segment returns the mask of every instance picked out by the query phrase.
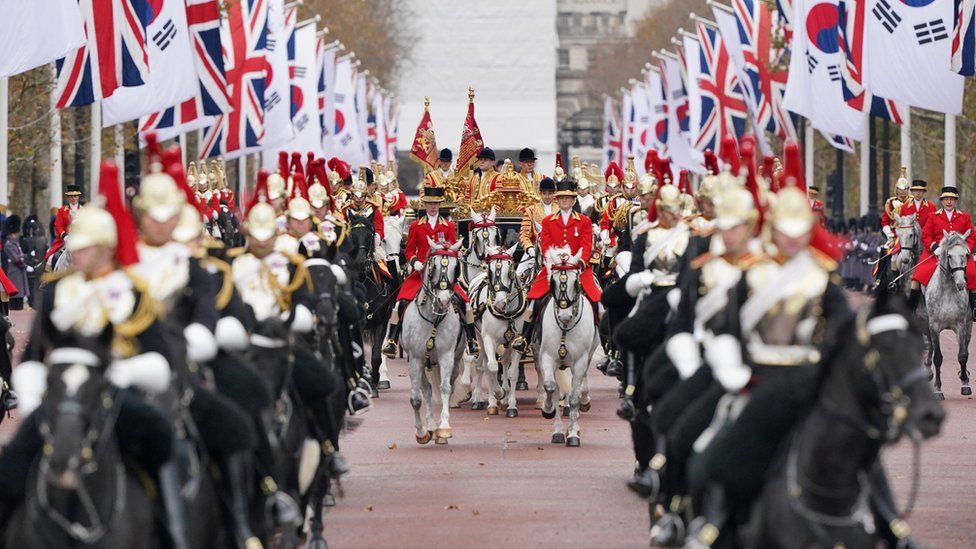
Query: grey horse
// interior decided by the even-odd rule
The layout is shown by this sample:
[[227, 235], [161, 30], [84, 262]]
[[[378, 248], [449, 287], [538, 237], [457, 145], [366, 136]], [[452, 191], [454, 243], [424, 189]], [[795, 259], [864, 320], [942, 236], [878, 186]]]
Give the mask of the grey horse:
[[[460, 241], [451, 246], [441, 245], [429, 239], [430, 252], [425, 263], [421, 290], [405, 310], [401, 343], [408, 356], [409, 374], [411, 383], [410, 402], [415, 414], [416, 439], [419, 444], [426, 444], [434, 437], [437, 444], [447, 444], [448, 439], [452, 437], [452, 429], [449, 422], [449, 404], [456, 367], [459, 362], [462, 347], [458, 345], [461, 325], [459, 315], [453, 304], [454, 289], [458, 273]], [[435, 424], [433, 407], [432, 385], [437, 385], [440, 393], [441, 411], [439, 423]], [[425, 423], [421, 417], [422, 396], [427, 406]]]
[[952, 330], [956, 334], [958, 345], [959, 376], [962, 383], [961, 395], [972, 395], [967, 367], [968, 355], [968, 347], [972, 333], [972, 312], [969, 307], [965, 272], [970, 252], [966, 240], [971, 231], [962, 234], [951, 232], [944, 232], [944, 236], [936, 251], [938, 267], [923, 292], [926, 312], [928, 319], [930, 348], [934, 356], [933, 361], [935, 365], [934, 384], [936, 393], [939, 398], [944, 398], [942, 392], [941, 369], [943, 359], [940, 342], [940, 333], [945, 330]]

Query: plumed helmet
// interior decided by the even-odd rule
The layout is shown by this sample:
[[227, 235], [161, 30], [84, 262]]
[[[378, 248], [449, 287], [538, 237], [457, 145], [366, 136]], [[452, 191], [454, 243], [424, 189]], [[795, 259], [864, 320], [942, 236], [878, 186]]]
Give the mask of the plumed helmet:
[[330, 200], [328, 193], [325, 187], [318, 183], [314, 183], [308, 190], [310, 205], [315, 208], [321, 208], [328, 204]]
[[199, 211], [194, 207], [189, 204], [184, 204], [180, 212], [179, 220], [172, 236], [175, 241], [182, 243], [189, 243], [201, 237], [204, 230], [204, 226]]
[[658, 185], [657, 179], [650, 173], [645, 173], [645, 175], [640, 178], [638, 186], [638, 191], [640, 195], [646, 195], [655, 193]]
[[675, 186], [670, 184], [666, 184], [660, 187], [658, 196], [656, 202], [656, 208], [658, 212], [663, 211], [668, 211], [674, 213], [681, 213], [683, 204], [681, 191]]
[[281, 174], [273, 173], [269, 175], [267, 180], [268, 200], [275, 200], [285, 196], [287, 185], [285, 178]]
[[911, 185], [907, 177], [907, 167], [903, 166], [901, 168], [900, 175], [896, 182], [895, 186], [897, 190], [907, 192], [910, 190]]
[[714, 196], [716, 223], [717, 227], [721, 230], [726, 230], [741, 224], [755, 221], [758, 215], [752, 193], [743, 187], [736, 186], [723, 189]]
[[798, 237], [810, 232], [815, 224], [815, 219], [806, 194], [798, 188], [793, 186], [786, 186], [771, 198], [771, 215], [770, 219], [771, 225], [774, 229], [785, 234], [790, 237]]
[[159, 222], [164, 222], [178, 216], [182, 207], [186, 202], [186, 198], [184, 194], [179, 188], [172, 176], [162, 172], [157, 172], [144, 175], [140, 185], [139, 192], [133, 200], [133, 204], [136, 210]]
[[273, 207], [266, 203], [260, 202], [252, 207], [248, 213], [245, 223], [245, 229], [249, 237], [262, 241], [268, 240], [274, 237], [277, 232], [276, 215]]
[[354, 197], [358, 198], [362, 198], [366, 196], [368, 190], [365, 182], [361, 180], [354, 182], [351, 188], [351, 191]]
[[288, 205], [287, 214], [288, 218], [300, 221], [308, 219], [312, 216], [312, 209], [310, 203], [302, 197], [296, 197], [289, 201]]
[[118, 239], [115, 221], [110, 213], [96, 205], [87, 205], [79, 210], [72, 220], [71, 229], [66, 238], [65, 247], [70, 252], [80, 250], [91, 246], [98, 245], [114, 248], [117, 244]]

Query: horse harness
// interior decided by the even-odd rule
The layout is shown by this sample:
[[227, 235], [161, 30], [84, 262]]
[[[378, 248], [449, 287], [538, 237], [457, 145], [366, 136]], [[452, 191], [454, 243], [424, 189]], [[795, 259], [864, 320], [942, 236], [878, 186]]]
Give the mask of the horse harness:
[[[566, 335], [578, 325], [582, 318], [582, 289], [581, 282], [578, 275], [573, 286], [575, 293], [575, 299], [572, 299], [569, 292], [567, 271], [581, 271], [582, 267], [578, 264], [564, 262], [550, 267], [553, 272], [551, 278], [558, 272], [556, 289], [553, 293], [553, 316], [557, 326], [560, 330], [560, 344], [558, 350], [558, 354], [560, 362], [559, 369], [564, 369], [569, 366], [565, 360], [568, 354], [568, 349], [566, 345]], [[571, 309], [572, 315], [570, 322], [565, 323], [559, 318], [558, 311]]]
[[[425, 351], [424, 358], [425, 364], [428, 369], [432, 368], [436, 363], [431, 361], [431, 354], [435, 347], [436, 337], [439, 326], [447, 316], [449, 308], [438, 310], [435, 303], [434, 295], [436, 291], [443, 291], [451, 289], [454, 284], [453, 279], [456, 278], [456, 273], [449, 273], [450, 257], [458, 258], [458, 251], [443, 247], [431, 250], [424, 270], [436, 269], [437, 276], [432, 285], [425, 271], [421, 288], [421, 299], [418, 304], [417, 311], [421, 318], [432, 325], [431, 332], [425, 344]], [[423, 305], [429, 302], [432, 318], [425, 316]]]
[[[508, 253], [502, 252], [487, 256], [489, 267], [487, 271], [486, 287], [487, 293], [485, 307], [487, 311], [495, 317], [508, 323], [504, 336], [506, 345], [514, 339], [515, 333], [513, 323], [523, 315], [528, 303], [525, 294], [521, 278], [514, 272], [515, 266], [512, 258]], [[506, 305], [512, 303], [513, 294], [518, 297], [517, 305], [514, 310], [510, 311], [499, 310], [496, 305], [496, 296], [499, 291], [504, 291], [508, 297], [502, 302]], [[511, 285], [505, 285], [501, 284], [503, 261], [512, 262], [510, 270]]]

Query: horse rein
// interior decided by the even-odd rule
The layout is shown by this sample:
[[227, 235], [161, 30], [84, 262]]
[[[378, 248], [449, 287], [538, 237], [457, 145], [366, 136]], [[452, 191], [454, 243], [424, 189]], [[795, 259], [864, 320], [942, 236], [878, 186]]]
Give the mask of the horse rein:
[[[447, 316], [450, 310], [450, 305], [441, 311], [436, 308], [435, 292], [450, 290], [455, 283], [450, 278], [448, 271], [450, 264], [449, 256], [458, 259], [458, 252], [444, 247], [430, 250], [426, 263], [422, 284], [421, 301], [417, 305], [417, 311], [421, 318], [432, 325], [431, 332], [425, 344], [425, 363], [428, 368], [432, 367], [431, 354], [435, 347], [437, 331], [439, 326]], [[433, 281], [434, 288], [431, 287], [429, 274], [431, 269], [435, 267], [435, 261], [437, 265], [437, 279]], [[424, 313], [423, 305], [429, 302], [433, 318], [428, 318]]]
[[[510, 322], [522, 315], [527, 305], [527, 301], [523, 291], [524, 287], [520, 278], [516, 275], [512, 276], [516, 267], [511, 256], [506, 253], [488, 255], [487, 286], [487, 295], [486, 308], [496, 318]], [[508, 312], [500, 311], [496, 305], [496, 296], [498, 291], [505, 291], [507, 296], [503, 302], [504, 306], [512, 303], [513, 298], [517, 298], [518, 305], [514, 311]], [[502, 276], [502, 267], [506, 261], [510, 266], [509, 272], [511, 281], [510, 285], [503, 285], [498, 282]]]
[[[561, 333], [558, 354], [561, 362], [565, 359], [569, 352], [566, 346], [566, 334], [575, 328], [580, 322], [582, 318], [582, 289], [579, 275], [582, 271], [582, 266], [578, 264], [571, 264], [564, 262], [550, 267], [550, 281], [557, 272], [557, 289], [553, 294], [553, 317]], [[568, 276], [565, 271], [579, 271], [574, 286], [576, 294], [571, 303], [568, 286]], [[559, 317], [558, 311], [572, 309], [572, 316], [570, 323], [563, 323]]]

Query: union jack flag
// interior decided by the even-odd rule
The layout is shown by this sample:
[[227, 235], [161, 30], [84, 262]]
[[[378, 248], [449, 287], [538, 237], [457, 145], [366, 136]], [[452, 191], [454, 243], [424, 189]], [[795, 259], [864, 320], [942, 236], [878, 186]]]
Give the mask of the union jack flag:
[[756, 117], [757, 126], [775, 134], [782, 139], [796, 140], [796, 130], [793, 121], [782, 105], [787, 83], [787, 70], [772, 70], [771, 66], [776, 60], [771, 46], [772, 24], [771, 14], [760, 0], [733, 0], [732, 7], [735, 14], [745, 63], [743, 68], [748, 81], [742, 84], [748, 86], [757, 108]]
[[727, 50], [718, 30], [707, 26], [699, 22], [697, 28], [700, 45], [699, 65], [700, 63], [699, 86], [701, 93], [701, 117], [694, 148], [700, 151], [707, 149], [716, 150], [717, 146], [724, 135], [731, 134], [741, 138], [744, 132], [747, 115], [747, 107], [740, 84], [734, 70]]
[[904, 118], [904, 107], [895, 101], [876, 96], [863, 86], [863, 63], [865, 22], [865, 2], [851, 0], [839, 0], [838, 7], [839, 46], [845, 55], [841, 70], [841, 83], [844, 99], [852, 108], [900, 124]]
[[84, 106], [111, 96], [119, 87], [144, 85], [148, 80], [149, 72], [146, 28], [155, 14], [150, 0], [78, 0], [88, 42], [72, 54], [56, 62], [58, 81], [55, 93], [57, 97], [57, 108]]
[[379, 137], [377, 134], [377, 118], [378, 113], [374, 110], [370, 109], [367, 118], [367, 139], [370, 159], [377, 162], [380, 158], [380, 147]]
[[396, 150], [398, 138], [398, 107], [395, 101], [388, 98], [384, 101], [385, 111], [385, 125], [384, 123], [385, 133], [384, 140], [387, 153], [386, 158], [389, 160], [396, 160]]
[[223, 36], [230, 38], [229, 43], [224, 45], [224, 61], [232, 111], [215, 117], [215, 124], [207, 128], [201, 148], [201, 158], [223, 155], [229, 160], [258, 148], [264, 135], [264, 96], [267, 67], [266, 57], [268, 8], [265, 0], [240, 0], [230, 4], [226, 19], [222, 23]]
[[976, 76], [976, 24], [974, 24], [974, 12], [976, 12], [976, 0], [955, 0], [955, 7], [954, 28], [952, 42], [952, 48], [951, 67], [953, 71], [965, 76]]
[[605, 100], [604, 117], [604, 149], [603, 168], [606, 169], [610, 162], [615, 162], [619, 165], [623, 156], [622, 147], [623, 145], [620, 114], [620, 110], [615, 106], [612, 98], [606, 96]]
[[181, 104], [144, 118], [140, 125], [140, 132], [156, 131], [161, 140], [202, 127], [207, 123], [206, 117], [220, 115], [231, 111], [222, 51], [220, 32], [221, 17], [218, 0], [186, 0], [187, 19], [199, 84], [199, 94]]

